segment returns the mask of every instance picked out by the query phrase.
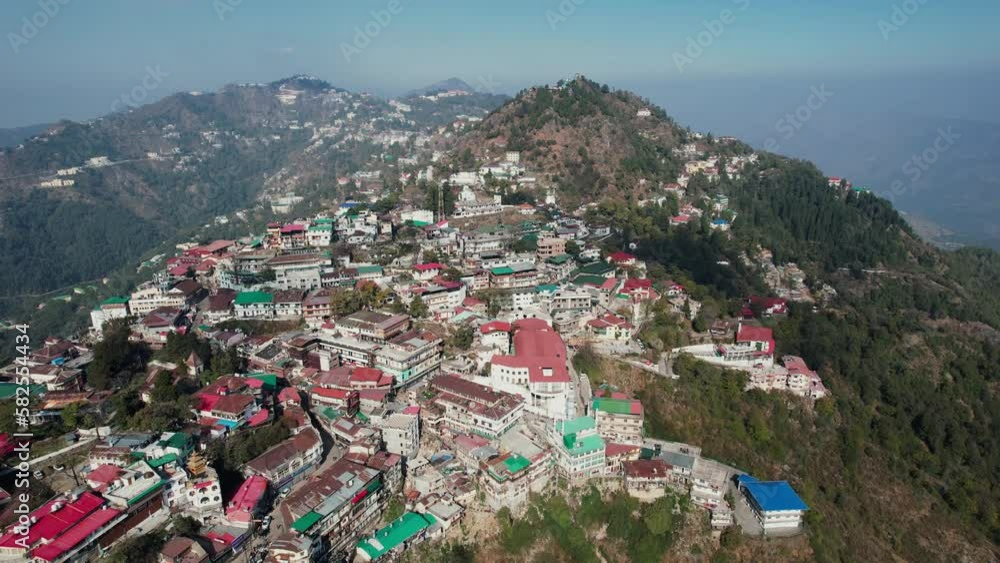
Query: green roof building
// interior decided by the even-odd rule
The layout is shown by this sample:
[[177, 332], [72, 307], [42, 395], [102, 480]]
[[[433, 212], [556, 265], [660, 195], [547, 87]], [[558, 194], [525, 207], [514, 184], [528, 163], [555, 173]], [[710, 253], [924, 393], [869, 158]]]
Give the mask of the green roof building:
[[408, 512], [376, 532], [373, 536], [360, 542], [357, 547], [357, 556], [362, 561], [375, 561], [400, 548], [405, 549], [408, 545], [425, 537], [427, 529], [437, 523], [436, 519], [430, 514], [420, 514], [413, 512]]
[[566, 476], [572, 479], [585, 479], [602, 473], [605, 465], [605, 442], [598, 433], [595, 420], [591, 417], [587, 416], [556, 423], [553, 428], [553, 441], [555, 445], [557, 465]]
[[241, 306], [264, 305], [273, 303], [273, 295], [269, 293], [260, 291], [253, 291], [249, 292], [240, 292], [235, 299], [235, 306]]

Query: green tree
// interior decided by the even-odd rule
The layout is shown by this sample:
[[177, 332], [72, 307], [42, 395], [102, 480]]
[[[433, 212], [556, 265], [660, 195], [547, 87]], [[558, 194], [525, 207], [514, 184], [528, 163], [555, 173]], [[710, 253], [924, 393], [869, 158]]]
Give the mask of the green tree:
[[413, 317], [419, 319], [425, 318], [430, 314], [430, 310], [419, 295], [416, 295], [411, 301], [409, 307], [409, 314]]
[[69, 429], [77, 429], [80, 420], [79, 413], [81, 403], [72, 403], [63, 409], [61, 413], [60, 413], [64, 428]]

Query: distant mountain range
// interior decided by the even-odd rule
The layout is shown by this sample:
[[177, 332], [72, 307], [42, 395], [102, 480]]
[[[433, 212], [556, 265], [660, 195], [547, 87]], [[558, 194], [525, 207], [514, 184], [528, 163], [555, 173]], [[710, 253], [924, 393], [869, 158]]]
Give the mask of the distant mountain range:
[[230, 85], [212, 93], [178, 93], [151, 104], [82, 123], [64, 121], [23, 142], [25, 146], [0, 150], [0, 296], [37, 293], [105, 276], [167, 240], [219, 216], [256, 205], [256, 201], [298, 190], [336, 189], [336, 178], [356, 172], [393, 143], [406, 144], [411, 136], [452, 123], [461, 115], [483, 117], [507, 98], [482, 93], [435, 102], [421, 98], [406, 112], [375, 96], [352, 93], [310, 76], [296, 76], [266, 84]]
[[10, 147], [14, 147], [19, 144], [32, 137], [42, 133], [52, 125], [50, 124], [38, 124], [20, 127], [0, 129], [0, 148]]
[[402, 95], [401, 98], [409, 98], [419, 96], [429, 95], [442, 92], [451, 91], [463, 91], [473, 93], [477, 90], [464, 81], [455, 77], [454, 77], [420, 88], [409, 91]]

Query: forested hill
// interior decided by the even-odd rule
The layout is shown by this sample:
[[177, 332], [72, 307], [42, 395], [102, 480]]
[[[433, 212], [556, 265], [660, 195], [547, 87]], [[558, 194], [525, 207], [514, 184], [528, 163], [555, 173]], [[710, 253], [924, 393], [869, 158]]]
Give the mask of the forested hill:
[[[655, 436], [701, 444], [708, 454], [761, 474], [791, 479], [811, 506], [809, 538], [817, 561], [852, 561], [900, 558], [911, 561], [991, 561], [1000, 557], [1000, 283], [1000, 254], [984, 249], [944, 252], [919, 239], [889, 203], [870, 194], [833, 188], [812, 164], [765, 154], [740, 180], [724, 177], [713, 187], [696, 180], [693, 190], [727, 194], [736, 217], [730, 234], [712, 230], [707, 219], [676, 228], [668, 224], [677, 204], [642, 207], [606, 200], [590, 213], [593, 221], [622, 226], [610, 244], [618, 248], [632, 247], [648, 263], [651, 277], [681, 281], [704, 305], [693, 327], [704, 332], [713, 320], [737, 314], [747, 294], [768, 292], [755, 259], [761, 249], [770, 249], [775, 264], [797, 263], [807, 274], [806, 284], [815, 289], [829, 283], [838, 294], [827, 306], [794, 305], [789, 317], [767, 321], [775, 330], [779, 354], [800, 355], [820, 372], [834, 397], [811, 407], [771, 395], [741, 392], [745, 375], [681, 361], [675, 368], [682, 379], [675, 385], [650, 380], [639, 388]], [[642, 335], [649, 347], [662, 350], [682, 343], [678, 331], [657, 322]]]
[[454, 121], [461, 114], [481, 116], [504, 100], [492, 95], [465, 96], [461, 101], [425, 101], [408, 116], [384, 100], [365, 94], [352, 93], [310, 76], [296, 76], [270, 83], [229, 85], [216, 92], [177, 93], [152, 104], [120, 111], [87, 123], [61, 122], [16, 148], [0, 149], [0, 316], [14, 301], [10, 296], [35, 295], [106, 276], [128, 264], [133, 266], [144, 253], [193, 227], [202, 225], [216, 217], [251, 207], [296, 190], [335, 189], [337, 177], [358, 171], [396, 139]]
[[502, 150], [520, 151], [522, 160], [532, 172], [555, 186], [568, 202], [584, 202], [610, 196], [640, 198], [662, 182], [675, 181], [679, 171], [679, 163], [671, 150], [689, 139], [689, 131], [680, 127], [663, 111], [637, 95], [598, 84], [583, 76], [570, 81], [561, 81], [554, 86], [541, 86], [524, 90], [485, 119], [481, 125], [460, 140], [459, 151], [467, 151], [482, 162], [502, 155]]

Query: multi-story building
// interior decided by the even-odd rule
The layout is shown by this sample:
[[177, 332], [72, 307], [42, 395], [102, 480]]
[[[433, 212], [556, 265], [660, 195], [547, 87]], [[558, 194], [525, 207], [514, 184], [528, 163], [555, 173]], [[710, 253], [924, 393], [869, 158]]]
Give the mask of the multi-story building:
[[557, 256], [566, 254], [566, 240], [561, 238], [553, 237], [546, 237], [544, 238], [539, 238], [537, 242], [537, 255], [539, 259], [544, 260]]
[[360, 311], [337, 320], [336, 325], [341, 332], [363, 340], [384, 343], [405, 331], [409, 327], [410, 319], [407, 315], [394, 315], [371, 311]]
[[419, 448], [420, 435], [419, 430], [419, 415], [415, 414], [395, 413], [385, 418], [379, 426], [382, 432], [382, 437], [386, 451], [409, 458], [415, 455]]
[[605, 467], [605, 443], [598, 432], [593, 417], [579, 417], [571, 420], [554, 422], [549, 430], [549, 437], [555, 453], [556, 465], [562, 474], [571, 479], [584, 479], [603, 474]]
[[442, 527], [434, 516], [430, 514], [422, 514], [414, 512], [407, 512], [400, 517], [374, 533], [372, 537], [365, 539], [357, 544], [355, 561], [368, 562], [392, 559], [394, 555], [403, 551], [409, 546], [441, 533]]
[[574, 389], [567, 364], [566, 346], [557, 332], [545, 322], [539, 319], [523, 319], [513, 323], [513, 355], [495, 355], [491, 361], [490, 376], [491, 387], [520, 395], [526, 400], [528, 410], [545, 417], [561, 420], [572, 418], [575, 414], [575, 402]]
[[321, 288], [321, 275], [324, 264], [329, 264], [329, 260], [317, 254], [292, 254], [277, 256], [267, 261], [267, 267], [275, 271], [275, 283], [279, 289], [292, 289], [309, 290]]
[[479, 482], [485, 494], [485, 499], [489, 507], [496, 511], [506, 507], [515, 514], [520, 513], [527, 505], [531, 493], [540, 493], [548, 482], [551, 472], [551, 454], [546, 449], [532, 459], [516, 453], [508, 453], [480, 462]]
[[343, 458], [337, 461], [327, 469], [311, 478], [305, 486], [300, 487], [279, 506], [280, 515], [288, 528], [301, 536], [316, 539], [320, 545], [319, 552], [327, 560], [349, 560], [362, 533], [377, 522], [385, 507], [387, 496], [380, 471]]
[[810, 510], [786, 481], [780, 481], [762, 482], [749, 475], [740, 475], [737, 479], [738, 490], [743, 494], [743, 500], [750, 509], [760, 525], [764, 535], [777, 531], [785, 532], [801, 528], [805, 512]]
[[524, 400], [518, 395], [495, 390], [488, 387], [462, 378], [456, 375], [442, 375], [431, 380], [430, 387], [438, 393], [433, 400], [434, 404], [443, 410], [443, 420], [445, 424], [492, 439], [497, 438], [512, 428], [520, 419], [523, 414], [525, 405]]
[[507, 266], [497, 267], [490, 270], [490, 288], [504, 290], [524, 288], [532, 288], [538, 285], [544, 281], [544, 276], [536, 267], [534, 263], [517, 263]]
[[141, 315], [145, 315], [157, 309], [164, 308], [178, 309], [183, 307], [185, 303], [185, 295], [181, 290], [165, 289], [155, 285], [150, 285], [136, 290], [131, 295], [129, 299], [129, 308], [130, 314]]
[[440, 368], [444, 341], [429, 331], [411, 331], [406, 333], [398, 335], [374, 353], [374, 365], [386, 374], [395, 378], [395, 384], [400, 387], [408, 385], [429, 374], [435, 373]]
[[273, 294], [261, 291], [254, 291], [250, 292], [240, 292], [236, 297], [234, 301], [234, 312], [237, 317], [243, 319], [272, 319], [275, 315], [274, 298]]
[[320, 326], [332, 313], [332, 299], [333, 291], [327, 288], [320, 289], [308, 294], [304, 299], [302, 303], [303, 315], [310, 326]]
[[332, 334], [325, 333], [321, 336], [319, 345], [322, 350], [338, 354], [341, 360], [365, 367], [374, 365], [375, 353], [382, 347], [378, 344], [373, 342], [361, 340], [357, 338], [336, 333]]
[[642, 405], [638, 400], [612, 397], [594, 397], [591, 402], [591, 409], [599, 434], [608, 442], [623, 444], [643, 444], [643, 410]]
[[318, 465], [322, 455], [322, 441], [318, 432], [315, 428], [310, 428], [279, 443], [247, 463], [244, 468], [244, 474], [248, 477], [255, 475], [259, 475], [267, 479], [275, 489], [280, 490], [301, 480]]
[[584, 290], [573, 287], [567, 287], [555, 291], [551, 296], [549, 300], [549, 308], [550, 312], [574, 310], [589, 310], [593, 305], [594, 299], [591, 293]]
[[459, 282], [433, 283], [413, 290], [414, 296], [419, 296], [433, 315], [443, 318], [447, 318], [451, 316], [456, 307], [461, 306], [467, 296], [466, 286]]
[[111, 297], [103, 302], [90, 312], [92, 328], [99, 336], [102, 332], [104, 323], [114, 319], [123, 318], [127, 318], [132, 314], [129, 305], [129, 297]]

